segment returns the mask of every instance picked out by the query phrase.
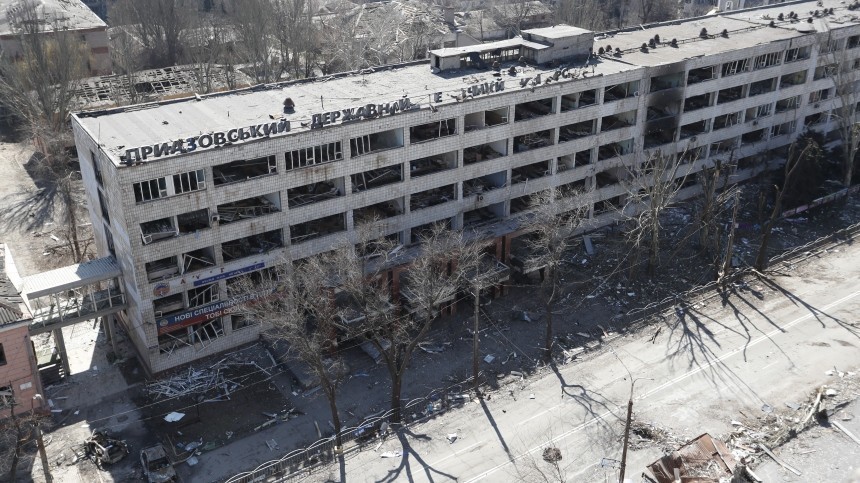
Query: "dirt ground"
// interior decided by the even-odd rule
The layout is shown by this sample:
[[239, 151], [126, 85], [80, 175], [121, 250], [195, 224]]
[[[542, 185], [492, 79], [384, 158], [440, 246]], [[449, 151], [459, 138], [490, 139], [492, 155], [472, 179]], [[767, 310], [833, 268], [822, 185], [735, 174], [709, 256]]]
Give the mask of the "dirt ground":
[[[55, 190], [40, 179], [36, 172], [33, 148], [28, 143], [0, 141], [0, 224], [0, 241], [10, 247], [20, 274], [25, 276], [68, 265], [73, 263], [70, 250], [64, 240], [63, 211]], [[82, 239], [91, 239], [89, 219], [82, 219], [80, 230]], [[94, 251], [90, 246], [88, 251], [91, 255]]]

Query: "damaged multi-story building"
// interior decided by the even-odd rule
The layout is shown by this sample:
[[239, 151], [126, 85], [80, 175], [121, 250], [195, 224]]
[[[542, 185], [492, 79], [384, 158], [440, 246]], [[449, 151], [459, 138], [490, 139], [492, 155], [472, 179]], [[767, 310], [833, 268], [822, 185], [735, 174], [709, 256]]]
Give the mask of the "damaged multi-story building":
[[[148, 370], [155, 373], [258, 339], [261, 325], [231, 312], [230, 286], [239, 276], [329, 250], [367, 220], [373, 220], [380, 234], [407, 245], [417, 242], [423, 230], [435, 223], [481, 232], [500, 263], [509, 263], [532, 193], [572, 186], [589, 194], [591, 228], [612, 223], [625, 199], [625, 169], [658, 153], [682, 158], [679, 176], [699, 170], [718, 159], [734, 161], [730, 182], [740, 182], [784, 162], [790, 143], [806, 129], [836, 130], [833, 114], [845, 97], [835, 95], [835, 79], [827, 67], [843, 61], [860, 68], [860, 11], [840, 1], [796, 2], [599, 34], [565, 25], [524, 31], [522, 37], [492, 43], [430, 51], [429, 60], [215, 94], [73, 115], [72, 123], [99, 254], [117, 263], [107, 266], [122, 297], [119, 320]], [[696, 194], [695, 176], [684, 176], [681, 197]]]

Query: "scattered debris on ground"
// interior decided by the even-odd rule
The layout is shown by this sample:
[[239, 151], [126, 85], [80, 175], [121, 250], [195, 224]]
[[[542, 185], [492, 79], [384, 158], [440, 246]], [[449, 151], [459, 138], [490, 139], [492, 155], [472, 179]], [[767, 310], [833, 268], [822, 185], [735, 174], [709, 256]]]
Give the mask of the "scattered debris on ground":
[[250, 366], [267, 375], [271, 375], [269, 370], [263, 368], [255, 361], [246, 359], [234, 352], [207, 368], [200, 368], [190, 367], [185, 371], [164, 379], [158, 379], [147, 384], [146, 389], [147, 393], [155, 400], [191, 395], [203, 396], [205, 402], [229, 400], [231, 393], [242, 387], [244, 382], [252, 375], [246, 371], [237, 370]]

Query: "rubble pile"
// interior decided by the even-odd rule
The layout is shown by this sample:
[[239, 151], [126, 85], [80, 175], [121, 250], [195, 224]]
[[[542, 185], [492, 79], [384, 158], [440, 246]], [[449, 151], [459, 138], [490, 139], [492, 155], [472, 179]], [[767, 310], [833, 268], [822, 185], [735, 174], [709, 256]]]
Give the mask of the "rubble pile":
[[198, 368], [190, 367], [185, 371], [177, 373], [167, 378], [153, 381], [147, 384], [145, 389], [147, 394], [154, 400], [160, 400], [188, 396], [203, 396], [206, 402], [229, 400], [230, 394], [242, 387], [252, 378], [257, 379], [261, 374], [265, 379], [271, 376], [270, 371], [260, 366], [257, 362], [245, 359], [235, 354], [231, 354], [208, 367]]
[[828, 419], [842, 406], [860, 396], [860, 381], [855, 373], [840, 371], [834, 368], [825, 374], [829, 377], [828, 384], [822, 386], [812, 393], [804, 403], [786, 401], [783, 407], [775, 408], [767, 404], [762, 406], [760, 415], [745, 415], [744, 421], [732, 421], [733, 430], [726, 439], [736, 459], [752, 465], [762, 457], [766, 458], [767, 449], [780, 446], [808, 427], [817, 423], [819, 419]]
[[655, 423], [638, 421], [634, 419], [631, 423], [630, 431], [629, 448], [632, 450], [638, 450], [650, 447], [659, 447], [666, 455], [686, 442], [688, 438], [673, 433], [667, 429]]

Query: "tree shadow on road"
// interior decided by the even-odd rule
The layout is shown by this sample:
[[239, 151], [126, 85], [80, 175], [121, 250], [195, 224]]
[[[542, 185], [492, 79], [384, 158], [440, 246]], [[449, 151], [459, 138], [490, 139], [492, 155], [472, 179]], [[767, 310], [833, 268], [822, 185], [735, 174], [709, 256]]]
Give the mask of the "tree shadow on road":
[[[741, 350], [745, 352], [750, 341], [749, 330], [743, 320], [750, 321], [743, 313], [736, 317], [742, 321], [743, 333], [711, 317], [706, 315], [685, 303], [681, 303], [676, 309], [676, 315], [674, 324], [670, 324], [670, 332], [666, 343], [667, 349], [667, 357], [671, 360], [687, 358], [687, 370], [697, 370], [702, 372], [715, 388], [727, 387], [725, 388], [741, 387], [745, 389], [747, 395], [752, 395], [757, 400], [764, 403], [758, 393], [744, 382], [737, 374], [721, 361], [720, 356], [715, 350], [723, 348], [712, 329], [706, 326], [706, 322], [716, 324], [724, 330], [742, 335], [746, 338], [745, 346]], [[783, 352], [787, 359], [791, 361], [790, 357]]]
[[402, 451], [400, 464], [396, 468], [389, 470], [386, 476], [376, 481], [379, 483], [392, 483], [396, 481], [414, 481], [410, 458], [414, 458], [423, 470], [427, 479], [429, 482], [442, 481], [457, 481], [457, 478], [449, 474], [435, 469], [426, 462], [417, 451], [412, 448], [408, 437], [420, 440], [428, 441], [433, 439], [425, 434], [415, 434], [409, 428], [398, 431], [397, 436], [401, 444]]
[[[619, 435], [612, 423], [612, 420], [623, 421], [626, 415], [622, 413], [625, 409], [595, 391], [589, 391], [584, 385], [568, 383], [554, 361], [549, 366], [559, 380], [561, 388], [561, 400], [570, 401], [580, 407], [584, 412], [583, 417], [577, 422], [582, 426], [593, 424], [598, 428], [596, 433], [589, 432], [585, 433], [592, 445], [604, 447], [610, 446]], [[605, 418], [608, 413], [614, 417], [608, 422]], [[565, 411], [567, 416], [571, 412]]]
[[830, 320], [848, 331], [856, 337], [860, 338], [860, 329], [850, 324], [846, 321], [833, 316], [807, 302], [786, 288], [779, 284], [776, 280], [760, 277], [761, 282], [784, 296], [796, 306], [806, 308], [824, 329], [827, 327], [826, 321]]
[[504, 437], [499, 429], [494, 417], [490, 411], [484, 398], [478, 398], [483, 411], [493, 429], [494, 430], [499, 441], [509, 460], [513, 460], [513, 456], [507, 443], [506, 442]]

